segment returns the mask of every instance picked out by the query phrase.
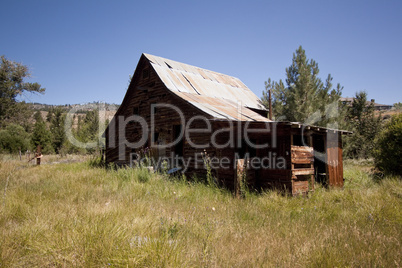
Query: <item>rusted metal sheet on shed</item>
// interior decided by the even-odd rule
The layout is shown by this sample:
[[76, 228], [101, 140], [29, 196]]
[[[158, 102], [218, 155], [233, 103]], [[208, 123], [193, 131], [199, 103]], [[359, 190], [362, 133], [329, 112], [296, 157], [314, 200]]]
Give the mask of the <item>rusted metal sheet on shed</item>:
[[328, 136], [326, 154], [327, 152], [327, 177], [329, 186], [336, 187], [343, 187], [343, 168], [342, 147], [342, 143], [338, 135], [334, 134]]
[[147, 54], [143, 55], [150, 60], [152, 66], [165, 84], [168, 89], [175, 93], [178, 91], [181, 92], [186, 92], [198, 95], [203, 95], [221, 99], [236, 100], [241, 101], [243, 106], [256, 109], [266, 110], [258, 97], [237, 78], [193, 66], [163, 58]]

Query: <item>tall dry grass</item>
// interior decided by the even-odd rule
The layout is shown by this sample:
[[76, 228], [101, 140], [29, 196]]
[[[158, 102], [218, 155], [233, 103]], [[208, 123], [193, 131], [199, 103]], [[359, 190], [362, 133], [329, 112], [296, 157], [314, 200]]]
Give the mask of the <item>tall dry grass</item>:
[[345, 165], [345, 190], [328, 190], [318, 186], [316, 191], [307, 198], [283, 196], [273, 191], [260, 194], [248, 193], [244, 199], [236, 199], [229, 192], [200, 183], [189, 183], [185, 180], [150, 174], [146, 169], [122, 169], [116, 170], [91, 167], [88, 162], [49, 164], [38, 166], [28, 165], [24, 162], [3, 157], [0, 163], [0, 191], [1, 195], [0, 228], [1, 232], [0, 249], [0, 267], [46, 267], [53, 266], [126, 267], [289, 267], [345, 267], [364, 266], [397, 267], [401, 265], [401, 245], [402, 223], [401, 210], [402, 184], [399, 178], [386, 178], [379, 182], [374, 181], [368, 164], [353, 162]]

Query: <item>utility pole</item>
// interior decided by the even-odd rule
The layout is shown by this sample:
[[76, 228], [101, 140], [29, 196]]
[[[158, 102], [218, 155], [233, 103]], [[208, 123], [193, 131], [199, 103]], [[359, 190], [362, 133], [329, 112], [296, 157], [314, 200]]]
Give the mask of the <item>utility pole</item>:
[[269, 119], [272, 120], [272, 104], [271, 93], [271, 89], [268, 90], [269, 95], [268, 99], [269, 105]]

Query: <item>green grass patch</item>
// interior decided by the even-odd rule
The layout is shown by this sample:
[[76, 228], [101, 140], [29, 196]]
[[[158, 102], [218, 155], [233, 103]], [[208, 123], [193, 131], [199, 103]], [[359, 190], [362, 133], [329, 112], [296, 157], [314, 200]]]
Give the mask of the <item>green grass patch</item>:
[[0, 267], [47, 266], [127, 267], [273, 267], [305, 266], [320, 267], [396, 267], [401, 266], [401, 246], [402, 220], [401, 210], [402, 184], [398, 177], [386, 177], [379, 181], [373, 179], [372, 164], [350, 161], [345, 163], [345, 188], [328, 190], [317, 185], [316, 191], [307, 197], [288, 197], [271, 190], [260, 194], [248, 193], [245, 198], [237, 199], [231, 193], [200, 182], [190, 183], [183, 179], [173, 179], [151, 173], [146, 169], [104, 169], [87, 162], [69, 163], [57, 158], [58, 164], [46, 163], [40, 166], [30, 165], [4, 156], [0, 162], [0, 191], [1, 195], [0, 228], [1, 232], [0, 249]]

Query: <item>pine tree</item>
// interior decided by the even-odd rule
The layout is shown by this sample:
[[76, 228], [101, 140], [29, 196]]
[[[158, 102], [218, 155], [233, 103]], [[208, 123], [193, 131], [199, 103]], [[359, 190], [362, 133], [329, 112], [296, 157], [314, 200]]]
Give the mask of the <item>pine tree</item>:
[[[78, 129], [78, 137], [81, 141], [86, 142], [91, 142], [89, 143], [95, 142], [97, 143], [97, 147], [101, 147], [102, 145], [100, 141], [99, 140], [99, 112], [98, 110], [94, 110], [92, 111], [87, 111], [85, 116], [83, 120], [80, 120], [80, 123]], [[88, 152], [92, 152], [91, 153], [95, 151], [95, 149], [91, 149], [87, 148]]]
[[65, 130], [64, 131], [65, 114], [63, 114], [62, 109], [58, 107], [54, 109], [53, 114], [50, 125], [50, 129], [52, 136], [52, 141], [53, 147], [57, 154], [58, 153], [59, 153], [62, 146], [66, 139]]
[[363, 91], [356, 93], [352, 103], [348, 110], [346, 118], [349, 125], [349, 129], [353, 131], [353, 134], [345, 139], [344, 151], [346, 156], [350, 158], [368, 158], [372, 156], [375, 148], [374, 141], [381, 128], [381, 116], [375, 116], [374, 109], [374, 104], [371, 102], [367, 102], [367, 93]]
[[338, 84], [336, 88], [332, 87], [332, 78], [329, 73], [325, 83], [318, 77], [319, 71], [318, 64], [313, 60], [307, 59], [305, 50], [300, 46], [293, 55], [292, 64], [286, 70], [286, 78], [285, 83], [281, 80], [278, 82], [271, 81], [271, 79], [265, 82], [266, 90], [263, 94], [262, 101], [267, 106], [268, 101], [267, 94], [268, 90], [272, 90], [273, 100], [273, 114], [277, 120], [303, 122], [316, 125], [327, 126], [331, 121], [341, 122], [342, 109], [337, 105], [343, 88]]
[[42, 121], [43, 121], [43, 119], [40, 111], [38, 111], [34, 113], [33, 117], [35, 121], [35, 122]]
[[50, 123], [51, 122], [52, 122], [54, 111], [54, 110], [51, 106], [51, 109], [50, 107], [46, 117], [46, 121]]
[[31, 139], [31, 141], [33, 148], [36, 148], [39, 144], [41, 147], [44, 154], [54, 153], [54, 150], [52, 146], [51, 134], [49, 130], [47, 128], [46, 123], [43, 119], [40, 112], [38, 110], [34, 115], [35, 122]]

